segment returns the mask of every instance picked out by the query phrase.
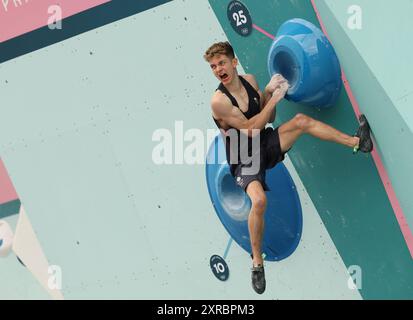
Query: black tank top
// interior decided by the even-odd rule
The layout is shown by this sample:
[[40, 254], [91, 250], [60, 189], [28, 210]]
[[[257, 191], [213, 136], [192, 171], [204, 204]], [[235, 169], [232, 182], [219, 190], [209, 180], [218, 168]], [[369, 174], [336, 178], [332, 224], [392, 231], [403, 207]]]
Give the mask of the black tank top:
[[[217, 120], [213, 116], [213, 119], [217, 126], [221, 131], [225, 144], [227, 161], [230, 166], [230, 170], [233, 175], [237, 164], [230, 164], [231, 155], [232, 153], [232, 159], [237, 159], [239, 165], [241, 161], [240, 153], [244, 150], [248, 150], [248, 155], [251, 155], [252, 149], [252, 138], [250, 137], [246, 140], [243, 141], [248, 141], [248, 146], [242, 146], [240, 142], [240, 135], [243, 134], [240, 130], [234, 128], [230, 128], [226, 130], [222, 128]], [[247, 91], [249, 103], [247, 112], [244, 113], [241, 109], [240, 110], [244, 115], [249, 120], [260, 112], [260, 97], [258, 93], [247, 80], [240, 76], [239, 77], [242, 84]], [[239, 106], [236, 100], [222, 83], [220, 83], [219, 87], [215, 90], [219, 90], [227, 96], [235, 107], [239, 108]], [[238, 138], [238, 145], [231, 148], [230, 137], [226, 134], [230, 130], [235, 130]], [[261, 130], [260, 138], [265, 130]]]

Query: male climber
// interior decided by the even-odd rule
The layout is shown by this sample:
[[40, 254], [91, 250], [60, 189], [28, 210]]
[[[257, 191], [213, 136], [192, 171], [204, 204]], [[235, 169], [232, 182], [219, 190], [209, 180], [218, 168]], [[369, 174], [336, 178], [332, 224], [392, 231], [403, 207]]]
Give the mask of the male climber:
[[[213, 44], [206, 52], [204, 58], [209, 64], [213, 73], [221, 83], [213, 95], [211, 102], [212, 116], [222, 135], [225, 143], [227, 160], [230, 165], [230, 170], [236, 182], [250, 197], [252, 206], [248, 218], [248, 226], [251, 243], [253, 264], [252, 269], [252, 287], [259, 294], [264, 293], [266, 285], [263, 260], [261, 249], [264, 226], [264, 215], [267, 201], [265, 192], [268, 188], [265, 182], [265, 170], [272, 168], [279, 162], [283, 161], [285, 154], [302, 134], [308, 134], [320, 139], [335, 142], [351, 148], [355, 151], [371, 152], [373, 145], [370, 136], [370, 128], [364, 116], [360, 116], [360, 126], [355, 136], [349, 136], [321, 122], [302, 114], [297, 114], [294, 118], [275, 129], [266, 127], [266, 123], [274, 123], [277, 103], [283, 99], [288, 89], [288, 82], [280, 75], [274, 75], [262, 93], [253, 75], [247, 75], [239, 76], [237, 70], [238, 61], [231, 46], [227, 41]], [[251, 167], [251, 161], [247, 163], [242, 163], [242, 153], [251, 152], [250, 144], [245, 148], [237, 146], [240, 140], [228, 139], [229, 133], [235, 131], [240, 135], [246, 135], [246, 140], [250, 142], [259, 135], [259, 170], [253, 174], [246, 174], [246, 168]], [[237, 161], [233, 162], [234, 153]]]

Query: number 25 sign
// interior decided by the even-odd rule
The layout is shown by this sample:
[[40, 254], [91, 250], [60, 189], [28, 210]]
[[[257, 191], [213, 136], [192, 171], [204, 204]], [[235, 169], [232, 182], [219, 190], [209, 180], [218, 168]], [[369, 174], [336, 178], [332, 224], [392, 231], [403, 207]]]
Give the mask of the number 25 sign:
[[252, 29], [252, 20], [248, 8], [243, 4], [239, 1], [231, 1], [228, 6], [227, 13], [228, 18], [233, 28], [239, 35], [243, 36], [247, 36], [251, 33]]

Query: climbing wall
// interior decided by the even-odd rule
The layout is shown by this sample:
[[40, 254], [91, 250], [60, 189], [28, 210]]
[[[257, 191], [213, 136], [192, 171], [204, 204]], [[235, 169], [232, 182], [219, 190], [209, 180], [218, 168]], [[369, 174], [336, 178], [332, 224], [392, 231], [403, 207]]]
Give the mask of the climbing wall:
[[[296, 251], [286, 260], [266, 263], [267, 291], [258, 297], [249, 285], [251, 260], [248, 254], [232, 240], [217, 216], [208, 194], [204, 163], [188, 163], [181, 156], [194, 138], [185, 136], [189, 129], [197, 128], [204, 147], [199, 158], [204, 159], [209, 145], [216, 132], [210, 113], [209, 100], [218, 84], [202, 57], [208, 46], [216, 41], [231, 40], [241, 61], [240, 73], [255, 73], [262, 87], [268, 79], [265, 62], [271, 39], [255, 28], [248, 38], [240, 38], [231, 30], [226, 13], [227, 1], [186, 0], [137, 2], [113, 0], [64, 18], [62, 30], [50, 30], [46, 27], [20, 34], [0, 44], [0, 94], [2, 101], [0, 124], [0, 155], [4, 165], [0, 174], [2, 184], [15, 192], [0, 205], [0, 216], [16, 230], [20, 202], [24, 208], [36, 238], [50, 265], [59, 266], [62, 272], [62, 293], [65, 299], [105, 298], [122, 299], [258, 299], [355, 299], [377, 297], [405, 297], [411, 294], [411, 259], [373, 161], [370, 157], [360, 156], [354, 157], [341, 147], [304, 138], [294, 148], [285, 162], [299, 193], [303, 214], [303, 234]], [[0, 298], [42, 299], [50, 298], [34, 275], [11, 254], [0, 260]], [[245, 1], [256, 25], [274, 34], [283, 19], [298, 16], [317, 23], [311, 3], [298, 1]], [[312, 115], [352, 134], [357, 125], [353, 110], [344, 92], [337, 107], [324, 113], [285, 102], [279, 108], [279, 121], [285, 121], [299, 111]], [[154, 137], [156, 132], [169, 132], [172, 143], [171, 164], [156, 164], [153, 151], [159, 143]], [[224, 282], [218, 280], [211, 271], [209, 260], [215, 254], [224, 257], [229, 269], [229, 279]], [[349, 268], [357, 264], [363, 269], [363, 288], [359, 290], [349, 287]], [[14, 201], [14, 208], [4, 209], [9, 201]]]
[[[358, 155], [354, 156], [345, 148], [331, 143], [321, 142], [309, 137], [302, 137], [290, 152], [290, 157], [334, 243], [347, 266], [358, 266], [363, 272], [363, 285], [359, 291], [364, 298], [401, 298], [412, 297], [413, 293], [411, 284], [413, 279], [411, 248], [411, 231], [406, 227], [403, 217], [398, 217], [400, 210], [394, 203], [394, 197], [387, 189], [388, 180], [382, 178], [381, 171], [385, 170], [373, 156]], [[337, 16], [340, 9], [348, 9], [343, 5], [333, 5], [331, 1], [280, 1], [276, 0], [260, 1], [242, 1], [249, 11], [252, 21], [253, 32], [246, 37], [239, 34], [233, 28], [227, 14], [230, 1], [219, 1], [211, 0], [210, 2], [227, 36], [233, 45], [246, 72], [256, 74], [262, 87], [269, 79], [266, 63], [269, 49], [280, 25], [291, 18], [305, 19], [321, 27], [317, 15], [327, 15], [326, 19], [331, 27], [338, 23], [329, 14], [328, 10], [319, 11], [318, 7], [333, 7]], [[371, 112], [370, 107], [355, 105], [354, 97], [348, 95], [351, 91], [343, 90], [335, 107], [327, 110], [307, 107], [285, 101], [277, 107], [277, 124], [288, 120], [300, 112], [327, 123], [349, 134], [354, 134], [357, 127], [356, 111]], [[355, 72], [359, 83], [365, 79], [357, 70], [357, 65], [353, 59], [343, 59], [343, 71], [353, 77]], [[341, 34], [331, 39], [334, 47], [337, 42], [339, 58], [350, 55], [355, 48], [343, 46]], [[375, 87], [362, 92], [357, 91], [364, 101], [378, 96], [383, 93]], [[373, 120], [371, 124], [373, 132], [382, 125], [372, 116]], [[380, 147], [380, 139], [376, 143]], [[406, 166], [408, 161], [402, 161]], [[366, 3], [361, 1], [361, 6]]]

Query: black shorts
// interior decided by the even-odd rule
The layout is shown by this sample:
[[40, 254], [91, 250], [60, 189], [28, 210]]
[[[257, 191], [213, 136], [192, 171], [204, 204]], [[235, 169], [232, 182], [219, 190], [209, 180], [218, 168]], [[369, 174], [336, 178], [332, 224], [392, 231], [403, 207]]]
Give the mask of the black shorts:
[[251, 175], [245, 174], [245, 170], [241, 170], [250, 167], [250, 166], [242, 164], [236, 166], [234, 172], [234, 177], [237, 185], [246, 191], [247, 186], [253, 181], [260, 181], [265, 191], [269, 191], [270, 190], [268, 186], [265, 181], [265, 174], [266, 170], [273, 168], [276, 164], [283, 161], [285, 157], [286, 152], [282, 153], [281, 149], [278, 131], [278, 127], [275, 129], [269, 127], [265, 129], [260, 142], [261, 147], [260, 150], [260, 164], [259, 173]]

